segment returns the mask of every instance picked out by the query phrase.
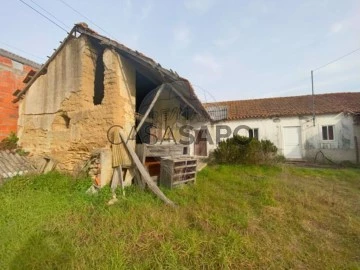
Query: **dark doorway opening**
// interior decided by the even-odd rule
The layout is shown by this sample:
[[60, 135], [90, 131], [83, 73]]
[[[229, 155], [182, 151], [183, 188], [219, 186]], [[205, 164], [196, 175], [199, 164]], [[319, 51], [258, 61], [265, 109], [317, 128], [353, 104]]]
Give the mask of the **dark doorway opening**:
[[[146, 111], [148, 107], [149, 103], [152, 99], [151, 98], [154, 93], [153, 91], [159, 86], [156, 84], [146, 76], [137, 71], [136, 72], [136, 110], [139, 115], [140, 119]], [[151, 143], [153, 136], [149, 135], [155, 131], [153, 131], [154, 127], [152, 121], [153, 115], [154, 114], [150, 113], [148, 119], [142, 126], [139, 132], [139, 136], [136, 137], [136, 143]], [[141, 120], [137, 119], [136, 127]], [[148, 98], [147, 95], [151, 95]]]

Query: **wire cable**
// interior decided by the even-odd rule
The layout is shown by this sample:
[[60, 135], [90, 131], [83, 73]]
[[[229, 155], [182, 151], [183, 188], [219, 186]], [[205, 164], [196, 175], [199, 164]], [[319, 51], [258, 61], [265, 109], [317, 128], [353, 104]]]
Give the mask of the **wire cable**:
[[115, 39], [112, 35], [100, 26], [98, 25], [89, 18], [81, 13], [66, 2], [62, 0], [57, 0], [59, 1], [65, 5], [73, 11], [79, 15], [84, 18], [89, 22], [101, 30], [109, 36], [114, 39]]
[[316, 71], [325, 67], [338, 61], [358, 51], [360, 51], [360, 48], [358, 48], [354, 50], [334, 60], [329, 62], [326, 64], [319, 67], [315, 69], [312, 70], [315, 71]]
[[30, 8], [36, 12], [40, 15], [48, 20], [58, 27], [64, 31], [68, 34], [70, 33], [64, 28], [54, 21], [47, 16], [42, 13], [24, 1], [22, 0], [18, 0], [22, 3]]
[[63, 22], [54, 15], [38, 4], [35, 1], [31, 0], [30, 0], [31, 2], [43, 11], [49, 15], [53, 18], [58, 22], [64, 26], [65, 28], [69, 29], [70, 27]]
[[14, 46], [8, 44], [4, 42], [1, 42], [0, 40], [0, 44], [1, 44], [5, 46], [18, 51], [26, 54], [33, 57], [43, 61], [47, 58], [44, 57], [41, 57], [37, 55], [31, 53], [23, 50]]

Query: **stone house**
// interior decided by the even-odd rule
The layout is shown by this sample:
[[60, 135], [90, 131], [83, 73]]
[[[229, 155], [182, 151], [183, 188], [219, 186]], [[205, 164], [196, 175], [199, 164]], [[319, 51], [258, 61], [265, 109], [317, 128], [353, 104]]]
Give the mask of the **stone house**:
[[18, 112], [18, 104], [11, 103], [14, 90], [22, 89], [24, 86], [26, 81], [41, 67], [39, 64], [10, 52], [0, 48], [0, 141], [6, 137], [12, 132], [16, 132], [17, 128]]
[[[57, 162], [57, 169], [69, 172], [76, 172], [94, 153], [101, 152], [102, 170], [107, 170], [102, 175], [102, 184], [109, 182], [111, 175], [111, 163], [109, 159], [111, 142], [108, 133], [114, 125], [119, 126], [128, 137], [130, 143], [144, 163], [151, 159], [150, 151], [156, 152], [155, 157], [177, 153], [187, 155], [192, 154], [193, 147], [182, 145], [177, 142], [182, 136], [178, 130], [182, 125], [208, 121], [209, 116], [199, 100], [189, 82], [171, 70], [166, 69], [156, 62], [146, 56], [104, 36], [100, 35], [83, 24], [77, 24], [49, 59], [15, 98], [14, 102], [19, 104], [18, 136], [20, 146], [37, 158], [49, 158]], [[134, 136], [136, 130], [138, 135]]]
[[[209, 126], [210, 134], [215, 138], [216, 128], [222, 125], [229, 126], [232, 134], [238, 126], [247, 126], [250, 130], [240, 129], [240, 135], [250, 135], [260, 140], [265, 139], [272, 141], [278, 148], [279, 154], [283, 154], [288, 159], [302, 159], [311, 160], [328, 158], [335, 162], [350, 161], [354, 163], [359, 163], [360, 126], [360, 93], [342, 93], [320, 94], [314, 96], [314, 111], [313, 106], [313, 95], [285, 97], [231, 101], [204, 104], [208, 111], [216, 123]], [[215, 148], [217, 144], [208, 144], [208, 152]]]

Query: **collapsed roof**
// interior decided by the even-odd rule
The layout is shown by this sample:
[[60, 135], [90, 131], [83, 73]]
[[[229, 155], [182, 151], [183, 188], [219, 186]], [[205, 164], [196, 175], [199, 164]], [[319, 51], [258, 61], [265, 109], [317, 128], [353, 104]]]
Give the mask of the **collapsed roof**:
[[46, 73], [48, 65], [56, 56], [70, 39], [76, 38], [78, 34], [86, 36], [98, 43], [102, 46], [114, 49], [118, 53], [125, 58], [141, 73], [155, 84], [159, 85], [164, 83], [165, 84], [172, 85], [177, 91], [177, 93], [187, 100], [189, 105], [199, 114], [206, 119], [210, 119], [210, 116], [196, 95], [194, 90], [188, 80], [179, 76], [176, 72], [164, 68], [152, 59], [137, 51], [135, 51], [116, 41], [99, 34], [90, 28], [84, 23], [79, 23], [74, 26], [68, 35], [48, 60], [32, 78], [22, 90], [13, 94], [17, 97], [13, 101], [14, 103], [19, 101], [26, 93], [39, 76]]

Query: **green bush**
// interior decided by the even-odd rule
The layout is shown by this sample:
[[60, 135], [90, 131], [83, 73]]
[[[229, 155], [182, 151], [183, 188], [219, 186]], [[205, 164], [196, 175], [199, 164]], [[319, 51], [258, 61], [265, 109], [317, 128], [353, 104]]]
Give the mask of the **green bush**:
[[16, 133], [12, 132], [7, 136], [9, 137], [4, 138], [0, 143], [0, 150], [10, 150], [17, 149], [17, 143], [19, 139], [16, 135]]
[[264, 163], [281, 160], [276, 154], [278, 149], [272, 142], [268, 140], [264, 140], [250, 139], [247, 137], [239, 136], [236, 136], [220, 142], [217, 148], [213, 153], [213, 162], [223, 164], [223, 163], [236, 164], [251, 164]]

